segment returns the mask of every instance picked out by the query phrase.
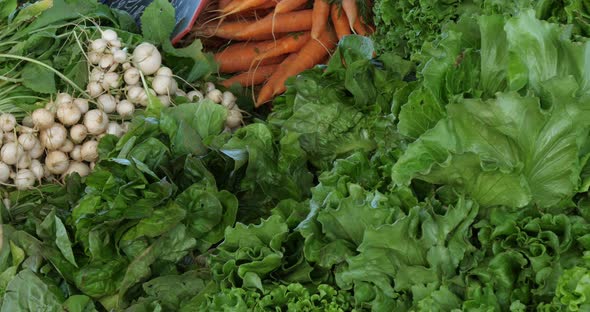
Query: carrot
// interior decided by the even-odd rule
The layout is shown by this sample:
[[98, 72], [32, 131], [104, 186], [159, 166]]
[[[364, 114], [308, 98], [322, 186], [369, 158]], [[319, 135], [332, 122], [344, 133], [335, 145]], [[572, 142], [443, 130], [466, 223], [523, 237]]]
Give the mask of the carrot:
[[342, 0], [342, 8], [346, 14], [347, 17], [349, 22], [349, 27], [350, 29], [354, 29], [353, 25], [354, 27], [355, 22], [358, 18], [358, 8], [356, 2], [356, 0]]
[[[251, 24], [235, 35], [244, 40], [264, 34], [268, 34], [288, 32], [306, 31], [311, 29], [312, 21], [312, 10], [303, 10], [281, 14], [270, 14], [259, 20]], [[274, 23], [273, 20], [273, 15], [274, 17]]]
[[323, 60], [336, 45], [337, 39], [335, 35], [330, 29], [324, 28], [324, 31], [322, 32], [317, 40], [309, 40], [301, 49], [297, 54], [298, 55], [284, 66], [277, 69], [276, 75], [274, 75], [269, 78], [269, 82], [272, 86], [272, 92], [268, 91], [260, 91], [259, 97], [256, 102], [256, 107], [258, 107], [271, 99], [275, 95], [283, 93], [286, 89], [285, 82], [289, 77], [296, 75], [307, 69], [311, 68]]
[[[256, 57], [276, 44], [272, 39], [268, 41], [257, 42], [237, 43], [231, 45], [222, 51], [215, 54], [214, 57], [217, 63], [219, 63], [219, 71], [222, 73], [231, 73], [249, 69]], [[264, 58], [262, 58], [257, 61], [260, 61]]]
[[359, 19], [358, 18], [355, 21], [355, 25], [354, 23], [353, 28], [356, 34], [363, 36], [366, 36], [370, 34], [371, 32], [367, 26]]
[[276, 71], [280, 64], [273, 64], [271, 65], [266, 65], [253, 68], [249, 71], [238, 74], [232, 77], [221, 82], [222, 85], [228, 88], [234, 84], [237, 83], [244, 87], [247, 87], [261, 84]]
[[323, 0], [314, 0], [312, 15], [312, 22], [311, 35], [313, 39], [318, 39], [319, 36], [323, 29], [325, 29], [330, 13], [330, 4]]
[[227, 6], [228, 4], [232, 2], [232, 0], [219, 0], [218, 5], [219, 10], [221, 10]]
[[337, 36], [339, 40], [346, 35], [351, 34], [351, 30], [346, 14], [343, 10], [339, 10], [338, 6], [334, 3], [331, 7], [331, 17]]
[[234, 0], [221, 10], [222, 16], [225, 16], [238, 13], [243, 11], [263, 5], [268, 0]]
[[290, 53], [295, 52], [300, 50], [310, 38], [310, 32], [305, 32], [301, 34], [286, 35], [287, 36], [275, 41], [275, 45], [269, 48], [262, 53], [257, 56], [254, 60], [256, 61], [261, 59]]
[[271, 100], [274, 95], [275, 84], [283, 73], [286, 68], [297, 59], [297, 53], [292, 53], [280, 64], [273, 74], [269, 77], [267, 81], [263, 86], [258, 94], [258, 97], [256, 101], [256, 108], [263, 104]]
[[207, 37], [211, 37], [215, 36], [221, 38], [229, 40], [241, 40], [245, 39], [252, 40], [267, 40], [272, 39], [278, 35], [270, 33], [251, 36], [250, 38], [245, 38], [237, 36], [237, 33], [251, 25], [257, 21], [253, 20], [238, 20], [236, 21], [225, 22], [219, 25], [218, 24], [201, 26], [194, 31], [197, 36]]
[[275, 9], [275, 13], [278, 14], [291, 12], [307, 3], [307, 0], [282, 0], [276, 5]]

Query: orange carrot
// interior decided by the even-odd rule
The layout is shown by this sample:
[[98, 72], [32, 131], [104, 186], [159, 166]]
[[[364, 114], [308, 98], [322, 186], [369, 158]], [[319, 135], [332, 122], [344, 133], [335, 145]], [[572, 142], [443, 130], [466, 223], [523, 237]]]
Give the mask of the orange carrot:
[[304, 31], [310, 30], [312, 23], [312, 10], [302, 10], [293, 12], [281, 14], [270, 14], [246, 27], [246, 28], [235, 35], [244, 40], [264, 34]]
[[[233, 44], [222, 51], [215, 54], [214, 57], [219, 64], [219, 71], [222, 73], [231, 73], [249, 69], [251, 65], [255, 60], [256, 57], [260, 55], [265, 51], [274, 46], [275, 42], [272, 40], [267, 41], [239, 43]], [[257, 61], [263, 60], [262, 58]]]
[[253, 8], [263, 5], [268, 0], [234, 0], [221, 10], [222, 16], [225, 16], [237, 13]]
[[262, 83], [276, 71], [280, 64], [273, 64], [271, 65], [267, 65], [256, 67], [254, 67], [249, 71], [238, 74], [232, 77], [221, 82], [221, 84], [227, 88], [231, 86], [236, 83], [244, 87], [250, 87], [248, 86], [258, 85]]
[[351, 28], [350, 28], [346, 14], [343, 10], [339, 10], [338, 6], [334, 3], [331, 7], [331, 17], [337, 36], [339, 40], [346, 35], [351, 34]]
[[346, 14], [347, 17], [349, 22], [349, 27], [350, 29], [354, 29], [353, 25], [354, 27], [355, 22], [358, 18], [358, 8], [356, 2], [356, 0], [342, 0], [342, 8]]
[[274, 91], [276, 83], [287, 67], [297, 59], [297, 53], [292, 53], [281, 63], [275, 71], [268, 79], [261, 89], [258, 95], [256, 102], [256, 108], [263, 104], [271, 100], [274, 95]]
[[353, 28], [356, 34], [363, 36], [365, 36], [369, 35], [371, 31], [368, 28], [361, 20], [362, 19], [357, 18], [355, 21], [355, 23], [353, 26]]
[[313, 39], [318, 39], [321, 33], [325, 28], [327, 24], [330, 13], [330, 4], [323, 0], [314, 0], [312, 15], [312, 22], [311, 35]]
[[198, 28], [194, 31], [196, 35], [203, 37], [210, 37], [214, 36], [225, 39], [232, 40], [268, 40], [278, 36], [278, 32], [273, 35], [272, 33], [261, 34], [259, 35], [254, 35], [248, 38], [244, 38], [236, 35], [241, 31], [256, 22], [255, 20], [238, 20], [236, 21], [225, 22], [219, 25], [212, 23], [215, 25], [208, 25], [202, 26]]
[[317, 40], [309, 40], [303, 48], [298, 52], [296, 57], [285, 66], [278, 69], [277, 74], [270, 77], [269, 82], [272, 87], [272, 92], [268, 91], [264, 94], [262, 89], [256, 102], [256, 108], [267, 102], [274, 96], [282, 93], [286, 90], [285, 81], [290, 77], [298, 74], [305, 70], [313, 67], [323, 60], [336, 45], [337, 38], [331, 29], [324, 28], [324, 30]]
[[221, 10], [227, 6], [227, 5], [233, 1], [234, 0], [219, 0], [218, 5], [219, 10]]
[[275, 41], [275, 44], [271, 47], [267, 49], [257, 56], [254, 60], [256, 61], [261, 59], [290, 53], [295, 52], [300, 50], [310, 38], [310, 32], [304, 32], [304, 33], [288, 35], [287, 36]]
[[291, 12], [307, 3], [307, 0], [282, 0], [276, 5], [275, 9], [275, 13], [279, 14], [282, 13], [286, 13]]

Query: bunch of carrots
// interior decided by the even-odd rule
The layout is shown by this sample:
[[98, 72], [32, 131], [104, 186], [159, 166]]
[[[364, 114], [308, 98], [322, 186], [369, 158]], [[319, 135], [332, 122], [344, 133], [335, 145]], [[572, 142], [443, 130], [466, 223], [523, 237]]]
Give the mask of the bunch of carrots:
[[199, 37], [216, 37], [232, 42], [227, 46], [215, 54], [215, 59], [219, 64], [219, 73], [233, 75], [221, 83], [227, 87], [237, 83], [245, 87], [257, 87], [256, 108], [286, 91], [285, 80], [326, 61], [342, 37], [351, 34], [368, 35], [374, 31], [366, 15], [359, 12], [370, 12], [371, 1], [365, 0], [219, 0], [218, 5], [219, 16], [194, 28], [194, 33]]

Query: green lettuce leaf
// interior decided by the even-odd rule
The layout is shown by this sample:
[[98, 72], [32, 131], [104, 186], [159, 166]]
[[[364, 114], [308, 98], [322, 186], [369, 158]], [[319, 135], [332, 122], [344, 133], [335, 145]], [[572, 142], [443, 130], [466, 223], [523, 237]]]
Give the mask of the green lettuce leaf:
[[570, 198], [577, 191], [581, 169], [580, 152], [588, 133], [589, 103], [585, 97], [575, 97], [576, 83], [570, 79], [553, 81], [545, 85], [545, 104], [548, 108], [543, 108], [538, 98], [520, 96], [514, 93], [498, 94], [496, 100], [466, 100], [447, 106], [447, 117], [409, 146], [404, 154], [392, 169], [392, 177], [396, 183], [404, 185], [416, 178], [435, 184], [449, 184], [467, 192], [483, 206], [503, 205], [521, 207], [533, 202], [543, 207], [550, 207]]

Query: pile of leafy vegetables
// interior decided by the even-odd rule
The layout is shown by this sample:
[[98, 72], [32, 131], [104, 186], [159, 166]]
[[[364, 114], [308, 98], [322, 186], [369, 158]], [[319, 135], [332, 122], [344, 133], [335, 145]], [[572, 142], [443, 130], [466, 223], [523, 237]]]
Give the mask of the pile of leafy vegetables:
[[377, 32], [374, 37], [377, 48], [379, 52], [393, 51], [403, 56], [420, 58], [420, 54], [423, 44], [438, 40], [445, 31], [447, 27], [464, 16], [475, 14], [492, 14], [513, 15], [528, 9], [533, 9], [537, 18], [555, 23], [570, 24], [573, 32], [576, 36], [585, 37], [590, 36], [590, 7], [586, 0], [515, 0], [511, 1], [501, 0], [381, 0], [375, 2], [373, 10]]
[[411, 61], [392, 51], [375, 55], [374, 41], [355, 35], [343, 39], [329, 62], [288, 80], [288, 92], [279, 98], [267, 120], [257, 120], [233, 133], [224, 131], [225, 109], [207, 100], [165, 108], [150, 104], [144, 115], [136, 117], [124, 138], [104, 137], [100, 144], [100, 160], [95, 171], [84, 180], [72, 175], [61, 185], [48, 185], [29, 191], [2, 190], [0, 241], [0, 311], [495, 311], [587, 311], [590, 307], [590, 199], [587, 192], [590, 186], [590, 77], [587, 70], [590, 45], [584, 38], [582, 18], [572, 28], [564, 25], [575, 2], [559, 7], [545, 1], [548, 16], [539, 17], [539, 7], [522, 3], [503, 7], [501, 1], [491, 1], [455, 18], [438, 18], [428, 22], [438, 28]]

